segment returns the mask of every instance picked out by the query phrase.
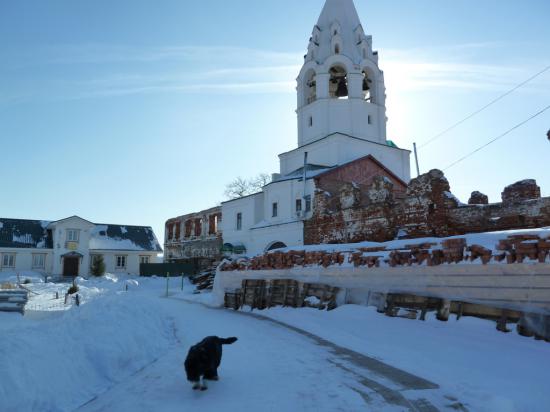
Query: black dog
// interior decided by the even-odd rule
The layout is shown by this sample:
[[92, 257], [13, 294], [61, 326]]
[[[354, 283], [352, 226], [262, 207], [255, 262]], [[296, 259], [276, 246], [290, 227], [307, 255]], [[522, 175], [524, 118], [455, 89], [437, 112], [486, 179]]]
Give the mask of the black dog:
[[[235, 336], [225, 339], [213, 336], [204, 339], [200, 342], [190, 348], [184, 364], [188, 380], [193, 384], [193, 389], [207, 390], [205, 380], [219, 380], [217, 369], [221, 363], [222, 351], [222, 345], [227, 344], [231, 344], [238, 340]], [[201, 386], [201, 376], [204, 379]]]

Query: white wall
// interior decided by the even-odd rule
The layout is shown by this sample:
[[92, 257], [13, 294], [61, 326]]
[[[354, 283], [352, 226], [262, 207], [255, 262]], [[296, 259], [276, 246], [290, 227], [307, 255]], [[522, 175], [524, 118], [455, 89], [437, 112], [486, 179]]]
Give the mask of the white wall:
[[[89, 255], [102, 255], [105, 263], [106, 273], [122, 273], [135, 275], [139, 275], [140, 271], [140, 256], [149, 256], [149, 263], [158, 263], [157, 252], [129, 251], [111, 251], [90, 250]], [[116, 256], [126, 256], [126, 268], [116, 268]], [[87, 268], [87, 274], [90, 274], [90, 264]]]
[[[222, 230], [224, 243], [241, 244], [245, 246], [249, 256], [263, 253], [266, 247], [275, 242], [282, 242], [289, 246], [303, 245], [303, 224], [300, 217], [296, 216], [296, 200], [303, 197], [304, 187], [303, 183], [295, 179], [272, 183], [264, 187], [264, 191], [258, 195], [246, 197], [222, 204]], [[306, 185], [306, 194], [311, 195], [313, 205], [314, 183], [310, 178]], [[237, 213], [243, 213], [243, 221], [242, 230], [236, 230]], [[272, 212], [273, 202], [277, 202], [277, 216], [273, 217]], [[302, 201], [302, 210], [305, 210], [305, 203]]]
[[[308, 105], [298, 109], [298, 145], [301, 146], [333, 133], [343, 133], [381, 143], [386, 143], [386, 119], [384, 106], [369, 103], [361, 99], [339, 99], [329, 98], [327, 99], [320, 99]], [[371, 121], [369, 125], [369, 115]], [[310, 117], [312, 122], [310, 127]]]
[[[0, 248], [0, 271], [14, 271], [18, 272], [23, 271], [34, 271], [50, 273], [52, 272], [53, 260], [53, 251], [50, 249], [38, 249], [4, 248]], [[33, 254], [45, 254], [45, 268], [33, 268], [32, 264], [33, 262]], [[7, 253], [10, 254], [15, 254], [15, 267], [2, 267], [3, 260], [2, 255]]]
[[379, 144], [354, 138], [339, 134], [334, 134], [319, 141], [286, 153], [279, 155], [280, 161], [281, 174], [287, 174], [298, 169], [303, 166], [303, 160], [304, 152], [308, 151], [308, 162], [314, 164], [320, 164], [329, 166], [340, 165], [360, 158], [370, 154], [405, 182], [408, 183], [410, 179], [410, 151], [402, 149], [397, 149], [383, 144]]
[[[95, 225], [83, 219], [76, 217], [73, 217], [50, 224], [52, 231], [54, 247], [53, 266], [52, 272], [55, 274], [63, 274], [63, 260], [62, 256], [73, 251], [82, 255], [79, 267], [79, 276], [88, 276], [90, 264], [89, 249], [90, 234]], [[78, 242], [71, 242], [76, 244], [76, 249], [68, 249], [67, 229], [74, 229], [79, 230], [79, 237]]]

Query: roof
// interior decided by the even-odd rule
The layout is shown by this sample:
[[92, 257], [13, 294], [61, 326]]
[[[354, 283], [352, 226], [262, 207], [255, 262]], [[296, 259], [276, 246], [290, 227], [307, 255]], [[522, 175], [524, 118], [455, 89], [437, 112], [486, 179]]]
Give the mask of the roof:
[[321, 35], [319, 53], [318, 59], [323, 62], [328, 56], [332, 55], [331, 44], [332, 35], [331, 30], [333, 23], [337, 22], [341, 29], [338, 34], [342, 37], [342, 48], [341, 54], [347, 55], [353, 61], [357, 63], [362, 59], [357, 47], [355, 47], [357, 42], [354, 31], [361, 25], [353, 0], [327, 0], [324, 6], [317, 23], [317, 27], [321, 30]]
[[366, 160], [370, 161], [377, 165], [380, 169], [384, 170], [389, 176], [402, 186], [406, 188], [407, 184], [399, 177], [373, 156], [369, 154], [360, 158], [356, 159], [350, 161], [334, 167], [328, 170], [322, 172], [317, 175], [317, 177], [325, 176], [344, 167], [346, 167], [352, 164]]
[[104, 224], [96, 224], [92, 230], [89, 244], [89, 248], [95, 250], [114, 250], [139, 251], [162, 252], [162, 249], [151, 227]]
[[383, 143], [372, 141], [367, 139], [361, 138], [354, 136], [341, 132], [333, 132], [323, 137], [313, 141], [309, 142], [289, 151], [279, 154], [279, 157], [289, 154], [293, 152], [298, 151], [308, 146], [338, 135], [353, 139], [378, 145], [388, 147], [399, 150], [408, 152], [410, 153], [411, 151], [407, 149], [403, 149], [396, 146], [396, 144], [392, 141], [388, 141], [392, 143]]
[[0, 218], [0, 247], [7, 248], [28, 248], [49, 249], [53, 249], [53, 244], [51, 232], [46, 229], [50, 221], [16, 219]]
[[[151, 227], [105, 224], [91, 224], [95, 226], [91, 229], [89, 245], [89, 249], [94, 250], [146, 251], [151, 252], [162, 252], [162, 249]], [[46, 229], [50, 224], [55, 222], [48, 221], [0, 218], [0, 248], [26, 248], [53, 249], [53, 243], [52, 230]]]

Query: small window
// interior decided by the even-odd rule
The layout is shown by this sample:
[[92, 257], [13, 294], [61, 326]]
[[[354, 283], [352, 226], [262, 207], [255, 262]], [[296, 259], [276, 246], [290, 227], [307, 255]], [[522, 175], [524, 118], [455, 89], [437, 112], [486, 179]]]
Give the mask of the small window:
[[308, 195], [304, 197], [305, 201], [305, 211], [307, 212], [311, 211], [311, 195]]
[[2, 257], [2, 266], [6, 268], [14, 268], [15, 266], [15, 254], [11, 253], [7, 254], [3, 254]]
[[371, 115], [368, 115], [368, 124], [372, 124], [372, 120]]
[[296, 212], [301, 212], [302, 210], [302, 199], [296, 199], [295, 204], [295, 208]]
[[67, 229], [67, 241], [70, 242], [78, 242], [79, 240], [79, 230], [73, 229]]
[[336, 44], [335, 47], [335, 54], [340, 54], [340, 48], [339, 44]]
[[276, 202], [275, 201], [272, 205], [272, 217], [277, 217], [278, 213], [278, 203]]
[[126, 256], [120, 255], [118, 256], [116, 256], [116, 268], [119, 269], [125, 269], [126, 267]]
[[236, 222], [236, 230], [242, 230], [242, 213], [237, 213]]
[[311, 115], [309, 118], [309, 127], [312, 127], [313, 125], [313, 118]]
[[140, 256], [140, 264], [149, 264], [150, 260], [150, 256]]
[[47, 255], [41, 254], [33, 254], [32, 257], [32, 265], [33, 269], [44, 269], [45, 267], [45, 256]]

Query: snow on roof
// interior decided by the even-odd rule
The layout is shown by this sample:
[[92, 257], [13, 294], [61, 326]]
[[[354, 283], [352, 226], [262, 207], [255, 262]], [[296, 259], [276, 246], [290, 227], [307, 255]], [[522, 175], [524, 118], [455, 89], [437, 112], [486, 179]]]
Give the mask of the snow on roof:
[[151, 227], [114, 225], [108, 224], [98, 224], [92, 230], [90, 236], [89, 248], [95, 250], [117, 250], [140, 251], [151, 251], [162, 252], [160, 245]]
[[9, 248], [53, 248], [51, 233], [47, 231], [42, 221], [36, 220], [14, 219], [0, 218], [0, 247]]

